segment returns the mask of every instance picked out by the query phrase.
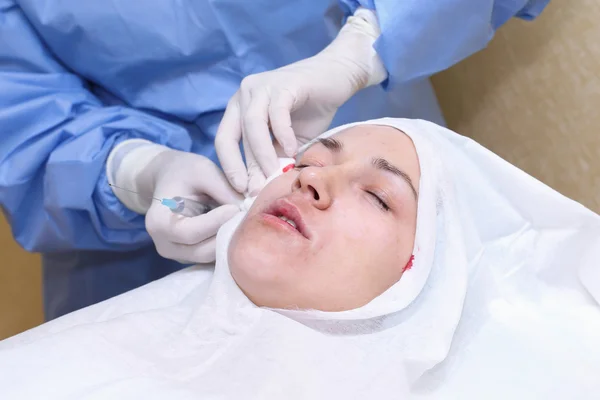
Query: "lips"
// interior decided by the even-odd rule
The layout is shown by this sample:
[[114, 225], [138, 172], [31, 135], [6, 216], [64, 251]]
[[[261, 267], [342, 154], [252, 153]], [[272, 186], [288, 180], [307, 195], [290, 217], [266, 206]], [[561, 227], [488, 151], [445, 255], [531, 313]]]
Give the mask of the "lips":
[[278, 218], [280, 221], [296, 231], [306, 238], [310, 240], [310, 234], [305, 222], [298, 207], [288, 200], [286, 199], [278, 199], [271, 204], [264, 212], [267, 215]]

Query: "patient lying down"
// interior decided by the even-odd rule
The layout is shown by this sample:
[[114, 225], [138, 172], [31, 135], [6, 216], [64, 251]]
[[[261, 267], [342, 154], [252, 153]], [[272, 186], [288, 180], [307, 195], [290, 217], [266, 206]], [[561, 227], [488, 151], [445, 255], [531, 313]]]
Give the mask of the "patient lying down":
[[229, 260], [231, 272], [238, 285], [255, 304], [274, 308], [292, 308], [342, 311], [361, 307], [382, 293], [399, 280], [412, 255], [416, 231], [418, 189], [420, 174], [417, 154], [410, 138], [392, 127], [384, 126], [361, 125], [345, 130], [334, 137], [321, 139], [309, 147], [296, 161], [295, 167], [275, 179], [261, 192], [235, 234], [229, 249]]
[[600, 297], [600, 217], [541, 184], [468, 139], [426, 121], [383, 119], [336, 129], [325, 134], [301, 152], [293, 167], [273, 178], [253, 202], [220, 230], [217, 240], [217, 261], [214, 268], [197, 267], [185, 270], [111, 300], [67, 316], [0, 343], [0, 398], [289, 399], [436, 399], [509, 398], [536, 399], [595, 399], [600, 390], [600, 313], [597, 302]]

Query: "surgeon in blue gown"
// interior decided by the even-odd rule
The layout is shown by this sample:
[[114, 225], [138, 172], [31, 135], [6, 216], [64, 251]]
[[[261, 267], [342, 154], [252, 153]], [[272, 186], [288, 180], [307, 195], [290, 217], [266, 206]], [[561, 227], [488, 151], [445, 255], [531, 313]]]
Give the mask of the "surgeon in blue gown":
[[[384, 78], [355, 94], [336, 111], [331, 125], [387, 116], [418, 118], [444, 123], [427, 77], [484, 48], [497, 28], [514, 16], [532, 20], [542, 11], [548, 0], [272, 0], [199, 0], [195, 1], [103, 0], [0, 0], [0, 204], [10, 223], [15, 239], [27, 250], [43, 253], [45, 313], [48, 320], [130, 290], [181, 268], [182, 264], [159, 256], [156, 247], [170, 258], [179, 259], [173, 251], [187, 254], [179, 261], [210, 262], [211, 237], [232, 211], [237, 191], [249, 190], [250, 183], [233, 181], [240, 173], [237, 155], [219, 154], [229, 169], [224, 179], [215, 150], [215, 137], [230, 99], [240, 98], [240, 86], [245, 76], [262, 76], [250, 83], [269, 84], [270, 75], [259, 75], [315, 56], [333, 41], [343, 24], [359, 10], [367, 10], [377, 17], [377, 36], [372, 48], [385, 70]], [[185, 222], [179, 231], [170, 231], [168, 215], [155, 212], [152, 237], [147, 233], [144, 214], [150, 206], [133, 204], [108, 186], [111, 179], [142, 189], [157, 191], [202, 191], [226, 204], [197, 222]], [[247, 139], [260, 159], [259, 141], [235, 131], [235, 116], [228, 111], [230, 124], [221, 128], [226, 139], [220, 151]], [[132, 147], [145, 162], [128, 156]], [[114, 156], [108, 169], [107, 160], [119, 147], [121, 154]], [[266, 174], [269, 167], [259, 159], [258, 164]], [[202, 237], [194, 236], [201, 229], [211, 230]], [[250, 105], [241, 101], [236, 107], [242, 110]], [[318, 80], [318, 68], [310, 73]]]

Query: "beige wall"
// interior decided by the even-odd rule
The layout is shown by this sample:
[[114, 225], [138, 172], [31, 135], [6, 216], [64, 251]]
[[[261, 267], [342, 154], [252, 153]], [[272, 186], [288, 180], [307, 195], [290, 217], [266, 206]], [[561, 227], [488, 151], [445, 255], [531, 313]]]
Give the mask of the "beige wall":
[[[600, 26], [600, 0], [554, 0], [545, 13], [533, 24], [514, 20], [500, 30], [489, 48], [434, 78], [434, 84], [450, 127], [474, 138], [502, 156], [565, 194], [578, 200], [599, 212], [600, 206]], [[4, 220], [0, 219], [0, 339], [42, 322], [41, 296], [41, 276], [38, 257], [26, 254], [13, 243]]]
[[0, 340], [40, 324], [43, 320], [41, 278], [40, 256], [26, 253], [13, 241], [8, 224], [0, 211], [0, 336]]
[[565, 194], [600, 213], [600, 0], [553, 0], [543, 14], [535, 22], [512, 21], [500, 30], [488, 48], [449, 70], [434, 77], [434, 85], [448, 123], [451, 128], [475, 139], [509, 161]]

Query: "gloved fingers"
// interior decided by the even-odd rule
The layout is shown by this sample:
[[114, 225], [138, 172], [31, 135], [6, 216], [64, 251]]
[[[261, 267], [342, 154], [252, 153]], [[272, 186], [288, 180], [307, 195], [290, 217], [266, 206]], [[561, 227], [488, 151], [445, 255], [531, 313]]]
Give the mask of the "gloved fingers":
[[171, 244], [197, 244], [215, 235], [220, 227], [239, 211], [239, 207], [231, 205], [227, 205], [216, 208], [205, 214], [190, 218], [172, 213], [169, 209], [157, 203], [151, 206], [146, 215], [146, 229], [152, 238], [157, 250], [163, 250]]
[[179, 244], [173, 243], [163, 255], [157, 248], [160, 255], [166, 258], [171, 258], [176, 257], [177, 261], [184, 264], [199, 263], [211, 263], [215, 261], [216, 257], [216, 235], [207, 239], [200, 243], [191, 245]]
[[294, 95], [287, 89], [283, 89], [275, 92], [272, 97], [269, 106], [269, 119], [274, 136], [283, 148], [285, 153], [289, 157], [293, 157], [297, 150], [297, 144], [295, 135], [292, 126], [291, 115], [296, 99]]
[[[228, 204], [216, 208], [205, 214], [194, 217], [184, 217], [173, 214], [168, 218], [164, 218], [153, 224], [147, 219], [147, 228], [155, 243], [162, 241], [166, 241], [179, 244], [192, 245], [200, 243], [216, 234], [219, 228], [241, 210], [237, 206]], [[168, 209], [167, 212], [171, 213]]]
[[248, 194], [252, 197], [257, 196], [259, 192], [263, 189], [266, 183], [266, 177], [262, 171], [261, 172], [253, 175], [249, 178], [248, 187]]
[[245, 154], [248, 171], [248, 192], [250, 196], [254, 196], [261, 190], [264, 185], [266, 181], [266, 177], [263, 171], [258, 164], [249, 146], [245, 137], [243, 138], [244, 144]]
[[205, 263], [214, 262], [216, 258], [216, 243], [217, 245], [216, 235], [208, 239], [197, 245], [185, 246], [189, 254], [186, 258], [190, 259], [196, 263]]
[[242, 131], [240, 105], [239, 101], [240, 97], [239, 93], [236, 93], [229, 102], [220, 124], [218, 128], [215, 140], [215, 148], [224, 173], [227, 179], [236, 190], [241, 193], [245, 192], [247, 188], [248, 178], [248, 172], [244, 164], [239, 144], [242, 136]]
[[[188, 260], [181, 259], [175, 258], [166, 257], [162, 255], [161, 256], [165, 258], [171, 259], [181, 264], [185, 264], [184, 265], [188, 264], [192, 264], [195, 262]], [[160, 256], [160, 253], [159, 254]]]
[[232, 187], [220, 169], [213, 162], [207, 162], [207, 168], [202, 170], [202, 178], [196, 179], [192, 182], [193, 186], [189, 188], [195, 192], [206, 194], [220, 204], [224, 205], [227, 204], [233, 205], [240, 204], [244, 199], [244, 197]]
[[[243, 137], [246, 139], [244, 146], [249, 145], [255, 160], [266, 175], [275, 172], [278, 166], [278, 159], [271, 138], [269, 128], [269, 93], [264, 89], [260, 88], [252, 91], [243, 92], [241, 96], [241, 103], [243, 111], [242, 124]], [[250, 170], [248, 175], [251, 176]]]

